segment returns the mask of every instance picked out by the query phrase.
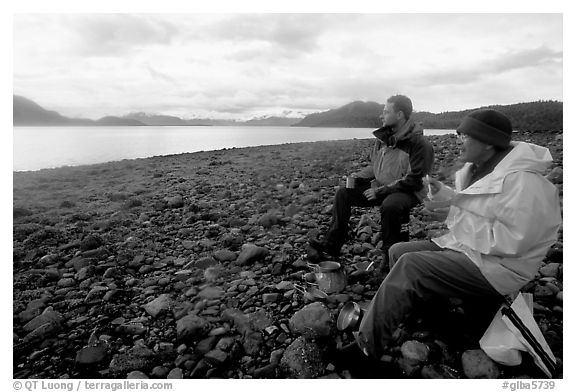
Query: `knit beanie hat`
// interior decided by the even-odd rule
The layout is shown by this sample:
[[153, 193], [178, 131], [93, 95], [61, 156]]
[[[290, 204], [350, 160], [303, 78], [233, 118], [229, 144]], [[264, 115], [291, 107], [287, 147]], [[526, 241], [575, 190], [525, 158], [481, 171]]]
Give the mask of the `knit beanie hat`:
[[508, 147], [511, 140], [512, 126], [510, 120], [505, 115], [498, 111], [490, 109], [481, 109], [473, 112], [466, 116], [462, 122], [457, 128], [457, 132], [465, 134], [484, 143], [492, 145], [500, 148], [504, 148]]

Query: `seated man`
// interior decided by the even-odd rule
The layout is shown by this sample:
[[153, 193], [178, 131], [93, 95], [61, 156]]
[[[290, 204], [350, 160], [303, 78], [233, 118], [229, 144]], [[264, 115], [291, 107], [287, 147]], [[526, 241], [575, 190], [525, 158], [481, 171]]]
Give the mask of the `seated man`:
[[477, 110], [466, 117], [457, 129], [462, 144], [460, 160], [467, 163], [456, 173], [454, 194], [446, 211], [434, 211], [444, 216], [449, 232], [443, 236], [432, 240], [397, 244], [389, 250], [390, 261], [393, 266], [372, 301], [361, 323], [356, 342], [344, 349], [347, 357], [364, 358], [360, 352], [376, 359], [380, 358], [391, 341], [395, 329], [416, 306], [436, 297], [456, 297], [475, 301], [481, 299], [484, 304], [491, 306], [491, 313], [486, 322], [487, 326], [503, 300], [503, 296], [517, 291], [534, 278], [547, 251], [556, 241], [561, 219], [558, 189], [542, 176], [543, 172], [553, 161], [547, 148], [524, 142], [510, 142], [512, 127], [508, 118], [495, 110]]
[[[314, 239], [310, 240], [310, 246], [322, 257], [324, 252], [337, 257], [346, 239], [352, 206], [380, 206], [383, 249], [387, 257], [389, 247], [395, 243], [409, 239], [401, 237], [401, 227], [404, 217], [409, 214], [409, 210], [422, 201], [426, 194], [423, 179], [431, 170], [434, 158], [433, 146], [424, 138], [422, 128], [414, 123], [410, 117], [412, 113], [412, 104], [410, 98], [397, 94], [387, 100], [382, 116], [383, 126], [373, 132], [376, 139], [371, 155], [371, 164], [360, 172], [353, 175], [357, 180], [358, 186], [353, 189], [340, 188], [335, 196], [330, 227], [323, 240]], [[383, 265], [388, 265], [386, 256]]]

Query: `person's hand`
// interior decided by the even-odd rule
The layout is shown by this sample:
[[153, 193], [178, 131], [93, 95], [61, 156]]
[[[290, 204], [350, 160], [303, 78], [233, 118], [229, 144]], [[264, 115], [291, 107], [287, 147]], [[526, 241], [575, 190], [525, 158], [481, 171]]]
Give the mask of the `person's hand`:
[[426, 221], [437, 221], [442, 222], [446, 220], [448, 216], [450, 209], [449, 207], [446, 207], [442, 208], [438, 208], [433, 210], [423, 209], [422, 212]]
[[449, 208], [450, 204], [451, 204], [451, 200], [439, 201], [432, 201], [428, 199], [424, 199], [423, 204], [426, 210], [430, 211], [434, 211], [440, 209]]
[[441, 188], [443, 184], [439, 181], [433, 178], [428, 177], [428, 181], [432, 195], [433, 195], [440, 191]]
[[363, 193], [366, 198], [371, 201], [376, 200], [377, 198], [376, 190], [373, 188], [369, 188]]

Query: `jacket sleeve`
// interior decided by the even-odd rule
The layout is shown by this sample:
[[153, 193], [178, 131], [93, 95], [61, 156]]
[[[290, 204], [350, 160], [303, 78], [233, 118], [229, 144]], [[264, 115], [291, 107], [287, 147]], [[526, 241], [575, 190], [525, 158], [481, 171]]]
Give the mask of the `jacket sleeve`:
[[373, 179], [375, 177], [372, 165], [368, 165], [354, 175], [359, 178], [369, 179]]
[[523, 254], [536, 246], [555, 239], [561, 222], [561, 216], [558, 192], [550, 187], [543, 187], [544, 183], [536, 173], [518, 172], [508, 175], [504, 181], [502, 193], [488, 196], [493, 198], [493, 213], [488, 217], [476, 215], [475, 220], [474, 235], [466, 235], [463, 231], [454, 233], [458, 241], [481, 253], [503, 257], [517, 256]]
[[354, 173], [356, 177], [360, 178], [369, 179], [374, 179], [375, 177], [374, 171], [373, 168], [374, 157], [375, 155], [378, 151], [380, 146], [380, 142], [376, 141], [373, 146], [372, 151], [371, 149], [369, 160], [370, 158], [370, 163], [365, 167], [361, 170], [355, 173]]
[[411, 143], [408, 150], [410, 170], [404, 177], [394, 183], [389, 185], [382, 189], [378, 189], [380, 194], [388, 194], [396, 192], [414, 193], [423, 189], [423, 177], [424, 177], [431, 172], [434, 160], [434, 151], [432, 145], [422, 137], [420, 137], [413, 143]]

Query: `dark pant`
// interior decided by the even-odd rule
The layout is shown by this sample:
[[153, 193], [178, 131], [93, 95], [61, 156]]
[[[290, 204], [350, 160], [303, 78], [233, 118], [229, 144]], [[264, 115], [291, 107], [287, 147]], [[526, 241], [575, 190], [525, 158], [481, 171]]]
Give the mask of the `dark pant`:
[[402, 224], [408, 222], [410, 209], [419, 203], [418, 199], [412, 194], [399, 192], [391, 194], [382, 199], [382, 198], [371, 201], [366, 198], [363, 193], [369, 186], [362, 187], [351, 189], [340, 187], [336, 193], [332, 213], [332, 220], [330, 228], [326, 235], [326, 243], [333, 249], [338, 250], [342, 247], [346, 239], [352, 206], [369, 207], [380, 206], [381, 224], [383, 247], [386, 250], [395, 243], [408, 240], [402, 233]]
[[[429, 240], [396, 244], [390, 250], [390, 262], [393, 267], [382, 283], [363, 317], [356, 340], [364, 352], [379, 359], [393, 339], [393, 333], [399, 325], [417, 306], [421, 306], [436, 298], [459, 298], [478, 302], [482, 307], [481, 312], [487, 316], [481, 319], [489, 322], [504, 299], [485, 278], [477, 266], [463, 253], [441, 248]], [[480, 311], [479, 306], [475, 311]]]

